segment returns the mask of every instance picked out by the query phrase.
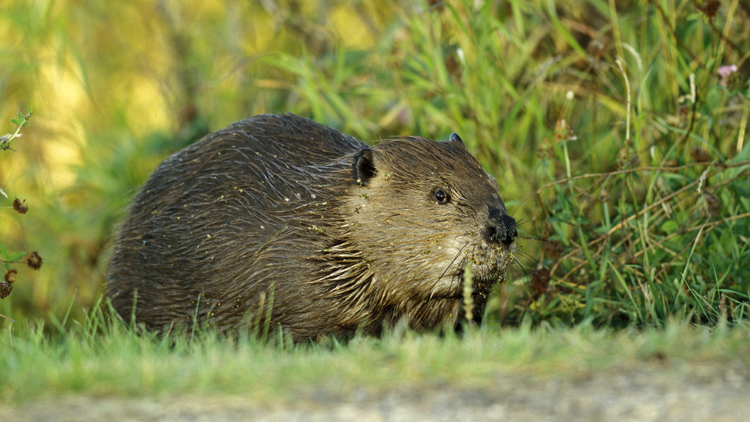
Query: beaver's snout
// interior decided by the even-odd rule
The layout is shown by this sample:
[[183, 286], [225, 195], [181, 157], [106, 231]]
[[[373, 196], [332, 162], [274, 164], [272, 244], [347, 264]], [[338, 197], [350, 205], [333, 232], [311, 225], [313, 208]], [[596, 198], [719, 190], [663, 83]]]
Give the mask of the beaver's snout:
[[488, 242], [495, 243], [499, 243], [508, 246], [514, 242], [517, 236], [516, 223], [515, 219], [511, 217], [504, 212], [498, 209], [492, 209], [490, 212], [488, 221], [484, 233], [485, 238]]

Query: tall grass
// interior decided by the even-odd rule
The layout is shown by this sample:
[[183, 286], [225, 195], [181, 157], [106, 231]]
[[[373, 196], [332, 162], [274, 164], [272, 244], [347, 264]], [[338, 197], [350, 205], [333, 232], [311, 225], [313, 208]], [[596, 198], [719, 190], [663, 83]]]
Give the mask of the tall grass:
[[496, 176], [509, 211], [519, 220], [522, 250], [511, 281], [497, 290], [488, 310], [489, 320], [515, 326], [523, 322], [574, 325], [586, 320], [597, 326], [661, 326], [669, 317], [709, 325], [746, 319], [750, 293], [749, 202], [747, 145], [750, 9], [744, 1], [723, 0], [717, 12], [694, 0], [661, 1], [539, 0], [420, 2], [250, 2], [241, 6], [211, 2], [191, 6], [176, 4], [12, 1], [1, 8], [0, 115], [11, 116], [33, 104], [37, 123], [24, 132], [24, 150], [13, 154], [0, 153], [0, 187], [25, 194], [30, 211], [24, 218], [2, 215], [0, 242], [17, 250], [38, 247], [46, 265], [38, 274], [20, 273], [11, 297], [0, 302], [0, 313], [18, 321], [63, 318], [73, 300], [71, 319], [79, 322], [100, 295], [107, 245], [121, 209], [159, 161], [208, 131], [257, 113], [289, 111], [314, 118], [368, 142], [408, 133], [442, 139], [457, 131], [489, 172]]

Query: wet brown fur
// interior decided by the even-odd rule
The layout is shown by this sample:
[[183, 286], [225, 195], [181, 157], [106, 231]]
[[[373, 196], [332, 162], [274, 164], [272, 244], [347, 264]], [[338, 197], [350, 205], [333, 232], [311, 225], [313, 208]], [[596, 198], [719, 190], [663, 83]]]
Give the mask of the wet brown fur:
[[[427, 329], [446, 323], [455, 325], [461, 316], [463, 268], [471, 260], [474, 277], [475, 320], [479, 318], [491, 286], [503, 280], [515, 247], [515, 222], [508, 217], [496, 183], [473, 158], [458, 138], [443, 143], [415, 137], [393, 139], [371, 147], [332, 129], [294, 115], [260, 115], [217, 131], [164, 161], [138, 193], [119, 232], [108, 271], [108, 291], [115, 309], [128, 321], [135, 308], [135, 320], [153, 329], [207, 321], [222, 331], [270, 323], [272, 329], [280, 325], [296, 342], [328, 335], [349, 335], [358, 329], [377, 335], [383, 326], [405, 319], [413, 329]], [[447, 204], [437, 203], [435, 193], [440, 188], [450, 196]], [[265, 320], [268, 309], [272, 310], [270, 321]]]

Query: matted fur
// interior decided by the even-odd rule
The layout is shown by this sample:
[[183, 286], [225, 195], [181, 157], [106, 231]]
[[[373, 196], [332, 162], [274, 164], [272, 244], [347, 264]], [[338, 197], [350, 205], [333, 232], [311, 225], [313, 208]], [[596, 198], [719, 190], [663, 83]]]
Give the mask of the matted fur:
[[[138, 193], [119, 232], [108, 271], [108, 291], [115, 309], [129, 321], [136, 292], [135, 320], [154, 330], [197, 321], [214, 324], [222, 331], [266, 323], [267, 310], [271, 309], [271, 327], [281, 326], [296, 342], [325, 335], [348, 335], [359, 329], [377, 336], [383, 325], [405, 319], [414, 329], [429, 329], [445, 323], [456, 324], [461, 315], [463, 267], [471, 260], [474, 279], [475, 320], [479, 319], [491, 286], [503, 280], [515, 248], [515, 221], [508, 217], [495, 180], [485, 172], [457, 137], [444, 143], [413, 137], [387, 140], [372, 148], [333, 129], [294, 115], [260, 115], [217, 131], [164, 161]], [[434, 196], [440, 188], [450, 199], [441, 205]]]

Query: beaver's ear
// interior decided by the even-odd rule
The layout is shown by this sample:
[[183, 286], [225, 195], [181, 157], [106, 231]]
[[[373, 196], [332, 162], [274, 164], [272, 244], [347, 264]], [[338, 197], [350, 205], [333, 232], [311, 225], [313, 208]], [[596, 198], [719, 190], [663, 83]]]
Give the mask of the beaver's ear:
[[449, 141], [452, 142], [457, 143], [465, 148], [465, 145], [459, 135], [455, 133], [451, 133]]
[[377, 170], [375, 166], [373, 154], [372, 150], [368, 148], [364, 148], [354, 155], [353, 164], [353, 171], [354, 181], [361, 186], [367, 186], [368, 182], [377, 174]]

